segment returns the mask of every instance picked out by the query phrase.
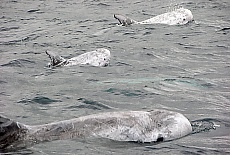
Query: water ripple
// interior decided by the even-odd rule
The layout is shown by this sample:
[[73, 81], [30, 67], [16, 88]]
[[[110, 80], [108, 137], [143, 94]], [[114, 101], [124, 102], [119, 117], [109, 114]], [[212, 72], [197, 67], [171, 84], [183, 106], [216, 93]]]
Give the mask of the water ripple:
[[34, 66], [35, 62], [27, 59], [16, 59], [18, 60], [13, 60], [5, 64], [0, 65], [3, 67], [27, 67], [25, 66], [29, 67], [33, 64]]
[[57, 100], [51, 99], [47, 97], [41, 96], [37, 96], [31, 99], [24, 98], [17, 102], [20, 103], [26, 104], [31, 103], [35, 103], [43, 105], [51, 104], [55, 102], [63, 102], [61, 100]]
[[109, 106], [102, 103], [96, 101], [90, 100], [83, 98], [78, 98], [77, 100], [81, 102], [82, 103], [84, 104], [78, 105], [72, 105], [66, 108], [69, 109], [73, 110], [78, 109], [83, 109], [81, 108], [86, 109], [98, 110], [109, 109], [113, 109], [113, 108]]

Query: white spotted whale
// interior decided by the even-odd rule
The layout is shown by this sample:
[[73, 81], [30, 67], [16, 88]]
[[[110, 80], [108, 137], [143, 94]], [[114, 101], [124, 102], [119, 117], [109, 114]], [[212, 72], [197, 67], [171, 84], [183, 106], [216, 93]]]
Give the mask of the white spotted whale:
[[31, 146], [37, 143], [48, 141], [86, 137], [105, 138], [117, 141], [139, 142], [143, 143], [150, 142], [159, 142], [168, 141], [180, 138], [186, 136], [192, 132], [192, 128], [191, 124], [187, 118], [180, 113], [171, 111], [155, 109], [150, 111], [127, 111], [109, 112], [94, 114], [89, 115], [71, 119], [47, 124], [39, 125], [27, 125], [17, 122], [5, 117], [0, 115], [0, 150], [9, 150], [15, 148], [19, 148]]
[[114, 14], [114, 18], [118, 20], [121, 26], [127, 26], [133, 24], [159, 24], [176, 25], [182, 25], [186, 24], [191, 21], [193, 20], [193, 16], [191, 11], [187, 9], [183, 8], [180, 8], [173, 11], [158, 15], [152, 18], [142, 21], [139, 22], [132, 19], [119, 14]]
[[46, 53], [49, 57], [51, 61], [48, 65], [50, 67], [68, 66], [81, 65], [87, 65], [98, 66], [105, 67], [103, 66], [108, 66], [110, 59], [111, 55], [109, 50], [104, 48], [100, 48], [93, 51], [87, 52], [78, 56], [74, 57], [70, 59], [66, 59], [58, 55], [54, 52], [50, 51], [46, 51]]

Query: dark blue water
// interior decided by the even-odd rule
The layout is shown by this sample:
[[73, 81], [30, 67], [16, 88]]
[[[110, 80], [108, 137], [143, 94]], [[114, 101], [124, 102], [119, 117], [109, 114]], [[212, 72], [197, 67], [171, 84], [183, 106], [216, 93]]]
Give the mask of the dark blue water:
[[[230, 0], [199, 0], [189, 1], [173, 0], [169, 1], [163, 0], [148, 1], [140, 0], [136, 1], [82, 0], [77, 1], [71, 0], [63, 1], [48, 0], [33, 1], [1, 0], [0, 29], [0, 113], [8, 117], [23, 123], [33, 125], [51, 122], [99, 112], [126, 110], [148, 110], [158, 108], [180, 112], [191, 120], [210, 120], [215, 123], [217, 129], [190, 135], [177, 140], [156, 145], [116, 142], [102, 139], [63, 140], [39, 144], [27, 149], [17, 152], [21, 154], [150, 154], [225, 154], [230, 153], [230, 40]], [[109, 49], [111, 53], [111, 64], [106, 67], [76, 66], [51, 69], [46, 67], [49, 60], [44, 50], [55, 51], [64, 57], [69, 58], [101, 47]], [[116, 26], [117, 22], [113, 17], [113, 13], [120, 13], [139, 21], [146, 19], [181, 6], [191, 10], [194, 16], [194, 22], [183, 26], [153, 25], [135, 25], [127, 27]]]

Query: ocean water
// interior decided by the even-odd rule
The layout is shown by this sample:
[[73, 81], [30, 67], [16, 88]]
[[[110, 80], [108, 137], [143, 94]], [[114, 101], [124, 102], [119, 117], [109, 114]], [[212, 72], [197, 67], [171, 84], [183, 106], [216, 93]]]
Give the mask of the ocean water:
[[[138, 110], [165, 109], [179, 112], [185, 115], [190, 121], [203, 119], [215, 122], [216, 129], [187, 136], [177, 140], [158, 144], [144, 144], [117, 142], [104, 139], [84, 139], [62, 140], [37, 144], [32, 147], [15, 152], [11, 154], [140, 154], [230, 154], [230, 148], [230, 17], [230, 0], [189, 0], [185, 1], [179, 0], [125, 0], [121, 1], [113, 0], [35, 0], [31, 1], [3, 0], [0, 3], [1, 10], [0, 22], [0, 114], [29, 125], [37, 125], [95, 113], [125, 110]], [[67, 59], [89, 51], [95, 50], [97, 48], [108, 48], [111, 52], [111, 64], [106, 67], [76, 66], [51, 69], [47, 67], [49, 59], [45, 52], [47, 50], [54, 51]], [[134, 25], [127, 27], [116, 26], [118, 22], [113, 17], [113, 13], [119, 13], [140, 21], [172, 10], [179, 7], [183, 7], [192, 11], [195, 21], [189, 24], [181, 26], [156, 25]]]

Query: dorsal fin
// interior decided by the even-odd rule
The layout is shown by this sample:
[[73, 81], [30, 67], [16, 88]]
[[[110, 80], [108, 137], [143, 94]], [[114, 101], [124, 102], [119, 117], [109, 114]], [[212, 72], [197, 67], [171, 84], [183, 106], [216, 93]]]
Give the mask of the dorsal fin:
[[128, 17], [126, 17], [122, 15], [118, 14], [114, 14], [114, 18], [118, 20], [122, 26], [127, 26], [133, 24], [134, 23], [138, 23], [136, 21]]
[[0, 116], [0, 153], [1, 151], [5, 152], [4, 151], [11, 148], [12, 147], [17, 145], [17, 143], [20, 144], [22, 143], [21, 140], [23, 141], [23, 138], [26, 132], [27, 132], [27, 128], [24, 125], [14, 121], [1, 115]]
[[50, 66], [57, 67], [62, 66], [66, 64], [67, 60], [53, 52], [49, 51], [46, 51], [46, 53], [49, 57], [51, 61], [49, 65]]

